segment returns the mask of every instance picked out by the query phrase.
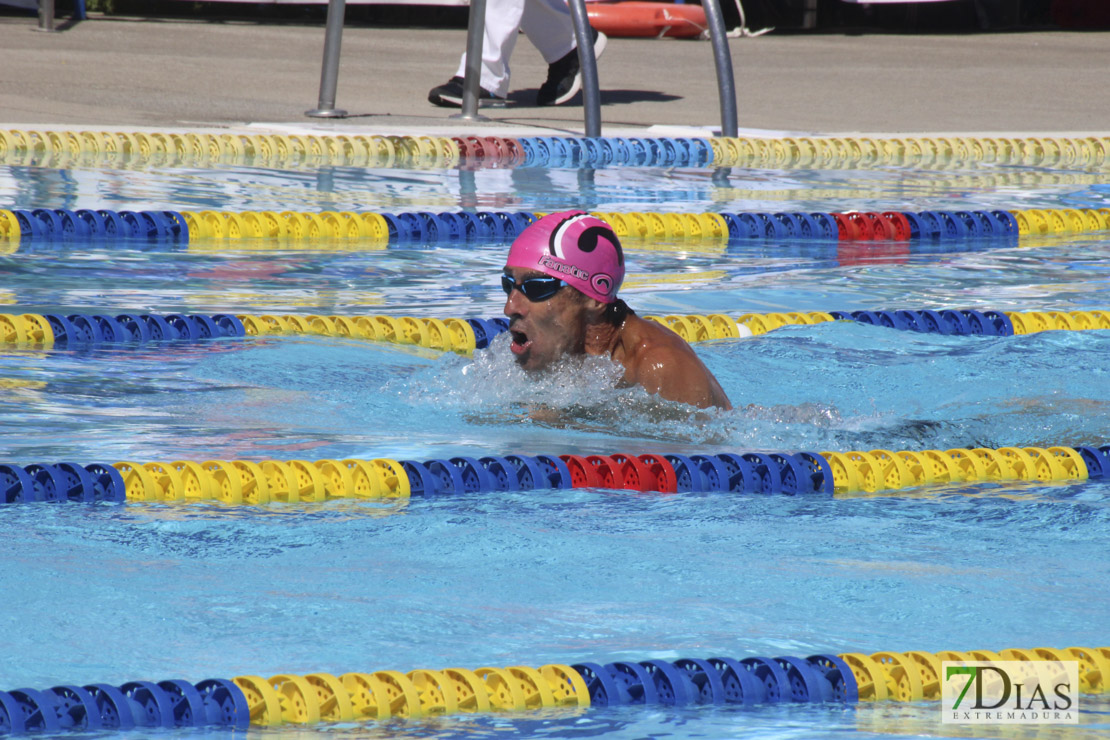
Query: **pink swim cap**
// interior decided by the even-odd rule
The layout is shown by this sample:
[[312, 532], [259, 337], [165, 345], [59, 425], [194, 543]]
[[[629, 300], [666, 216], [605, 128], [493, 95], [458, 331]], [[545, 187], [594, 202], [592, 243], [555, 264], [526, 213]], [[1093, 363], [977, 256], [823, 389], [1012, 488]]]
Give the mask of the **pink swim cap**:
[[625, 273], [622, 247], [611, 227], [603, 221], [580, 211], [569, 211], [547, 215], [527, 227], [512, 244], [506, 266], [536, 270], [563, 280], [584, 294], [605, 303], [613, 303]]

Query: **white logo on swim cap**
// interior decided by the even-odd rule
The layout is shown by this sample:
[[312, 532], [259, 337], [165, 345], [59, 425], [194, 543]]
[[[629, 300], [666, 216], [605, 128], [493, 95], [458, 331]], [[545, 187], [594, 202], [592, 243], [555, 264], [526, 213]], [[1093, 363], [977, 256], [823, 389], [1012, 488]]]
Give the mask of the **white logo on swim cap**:
[[[568, 229], [574, 224], [582, 219], [589, 218], [589, 214], [580, 214], [567, 218], [560, 223], [552, 234], [550, 242], [551, 250], [555, 255], [564, 260], [573, 260], [573, 256], [569, 256], [565, 253], [563, 245], [564, 237]], [[578, 247], [577, 242], [573, 246]]]
[[590, 280], [590, 273], [576, 266], [563, 263], [548, 254], [542, 254], [537, 262], [538, 266], [548, 268], [573, 277], [580, 280]]

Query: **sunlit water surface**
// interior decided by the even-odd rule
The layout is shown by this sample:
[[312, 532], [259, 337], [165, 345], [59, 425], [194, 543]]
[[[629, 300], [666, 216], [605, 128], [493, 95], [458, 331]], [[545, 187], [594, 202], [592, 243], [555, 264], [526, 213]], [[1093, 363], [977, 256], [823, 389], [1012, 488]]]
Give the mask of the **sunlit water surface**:
[[[1110, 615], [1110, 482], [995, 483], [830, 497], [641, 494], [588, 489], [274, 506], [29, 504], [0, 507], [1, 688], [230, 676], [724, 656], [1106, 645]], [[5, 350], [0, 356], [0, 458], [12, 462], [374, 458], [427, 460], [458, 455], [910, 449], [1107, 444], [1110, 402], [1110, 331], [1049, 332], [1017, 337], [947, 337], [837, 321], [696, 346], [737, 409], [701, 413], [617, 385], [618, 369], [606, 360], [566, 361], [547, 376], [531, 377], [516, 368], [503, 337], [471, 357], [351, 340], [282, 337], [77, 350]], [[936, 173], [896, 170], [796, 173], [689, 170], [512, 171], [220, 170], [113, 171], [0, 168], [0, 201], [7, 207], [335, 210], [587, 209], [700, 211], [1062, 207], [1108, 207], [1110, 194], [1101, 174], [1000, 168]], [[0, 254], [0, 298], [5, 312], [219, 312], [497, 317], [504, 301], [497, 282], [505, 244], [337, 252], [315, 245], [275, 254], [224, 242], [145, 251], [112, 244]], [[629, 244], [625, 298], [641, 314], [945, 308], [1086, 310], [1110, 308], [1110, 241], [1062, 235], [1008, 244], [855, 245], [779, 243], [713, 248]], [[935, 703], [857, 706], [630, 707], [256, 731], [266, 737], [863, 737], [962, 735], [969, 730], [942, 724]], [[1107, 702], [1084, 696], [1083, 725], [1042, 736], [1076, 737], [1110, 732]]]

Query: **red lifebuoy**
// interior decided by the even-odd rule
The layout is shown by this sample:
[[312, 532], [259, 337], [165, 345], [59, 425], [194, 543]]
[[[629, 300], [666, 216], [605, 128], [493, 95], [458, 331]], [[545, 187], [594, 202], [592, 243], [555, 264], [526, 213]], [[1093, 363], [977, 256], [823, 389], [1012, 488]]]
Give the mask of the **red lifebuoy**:
[[679, 4], [667, 2], [654, 2], [647, 0], [627, 0], [620, 2], [590, 2], [586, 4], [590, 25], [608, 35], [616, 37], [656, 37], [665, 36], [683, 38], [699, 36], [707, 26], [705, 13], [702, 7], [696, 4]]

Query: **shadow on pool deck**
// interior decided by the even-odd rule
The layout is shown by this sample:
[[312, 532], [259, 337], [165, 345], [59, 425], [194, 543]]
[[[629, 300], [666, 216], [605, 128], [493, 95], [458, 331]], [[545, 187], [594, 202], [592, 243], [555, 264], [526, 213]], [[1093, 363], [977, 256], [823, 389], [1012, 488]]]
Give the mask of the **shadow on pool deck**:
[[[258, 125], [398, 133], [484, 132], [511, 135], [583, 131], [581, 104], [541, 109], [532, 102], [547, 67], [525, 38], [520, 40], [513, 58], [513, 88], [507, 108], [481, 111], [490, 121], [464, 121], [426, 102], [427, 91], [453, 75], [466, 30], [352, 27], [345, 29], [336, 103], [352, 115], [344, 120], [311, 119], [303, 114], [318, 102], [324, 27], [268, 23], [94, 17], [51, 34], [34, 32], [34, 17], [0, 16], [0, 126], [164, 127]], [[1110, 97], [1105, 94], [1105, 62], [1110, 32], [1056, 32], [919, 35], [769, 35], [731, 40], [740, 128], [811, 133], [1104, 133], [1110, 130]], [[721, 119], [710, 43], [690, 40], [613, 39], [599, 63], [603, 135], [650, 127], [718, 127]]]

